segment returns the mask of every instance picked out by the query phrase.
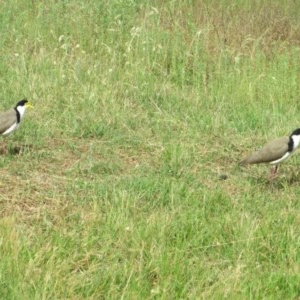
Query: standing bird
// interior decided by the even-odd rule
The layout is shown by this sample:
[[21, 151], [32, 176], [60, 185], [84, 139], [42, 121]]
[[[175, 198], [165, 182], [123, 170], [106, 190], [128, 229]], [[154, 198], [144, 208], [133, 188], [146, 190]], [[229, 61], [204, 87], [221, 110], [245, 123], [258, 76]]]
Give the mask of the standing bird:
[[270, 142], [257, 151], [251, 155], [242, 160], [239, 164], [243, 166], [250, 164], [268, 163], [276, 166], [275, 167], [274, 170], [271, 169], [271, 175], [276, 175], [278, 168], [278, 163], [282, 162], [288, 158], [300, 144], [300, 128], [293, 131], [289, 136], [278, 138]]
[[22, 99], [24, 100], [19, 101], [14, 108], [10, 109], [7, 111], [0, 113], [0, 135], [5, 136], [10, 134], [18, 128], [20, 123], [24, 116], [27, 108], [33, 107], [26, 99]]
[[25, 98], [17, 103], [15, 107], [5, 112], [0, 113], [0, 135], [4, 136], [9, 134], [16, 130], [18, 127], [25, 114], [27, 108], [33, 107]]

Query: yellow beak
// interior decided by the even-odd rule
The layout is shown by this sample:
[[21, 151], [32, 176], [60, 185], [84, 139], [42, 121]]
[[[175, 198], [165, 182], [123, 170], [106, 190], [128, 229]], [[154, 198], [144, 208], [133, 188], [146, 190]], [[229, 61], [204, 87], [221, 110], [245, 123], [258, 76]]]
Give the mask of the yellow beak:
[[32, 103], [28, 102], [24, 105], [28, 108], [34, 108], [34, 106], [30, 104]]

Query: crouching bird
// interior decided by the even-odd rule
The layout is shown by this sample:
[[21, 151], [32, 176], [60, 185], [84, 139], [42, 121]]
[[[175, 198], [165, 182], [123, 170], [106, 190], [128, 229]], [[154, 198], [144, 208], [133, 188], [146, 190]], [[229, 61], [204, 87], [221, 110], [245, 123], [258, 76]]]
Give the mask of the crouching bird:
[[0, 113], [0, 135], [5, 136], [10, 134], [18, 128], [20, 123], [24, 116], [27, 108], [33, 107], [25, 98], [17, 103], [15, 107], [8, 110], [4, 112]]
[[250, 164], [268, 163], [276, 166], [273, 170], [271, 168], [271, 175], [275, 176], [277, 172], [279, 163], [289, 158], [294, 151], [300, 144], [300, 128], [293, 130], [290, 136], [286, 136], [278, 138], [268, 143], [260, 149], [255, 152], [238, 163], [243, 166]]

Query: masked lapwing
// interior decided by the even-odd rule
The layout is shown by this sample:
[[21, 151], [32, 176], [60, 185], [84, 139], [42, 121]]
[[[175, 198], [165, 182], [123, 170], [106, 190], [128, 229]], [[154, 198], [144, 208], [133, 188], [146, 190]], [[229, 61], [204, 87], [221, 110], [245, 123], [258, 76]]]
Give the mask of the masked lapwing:
[[268, 163], [276, 167], [270, 172], [274, 176], [277, 172], [278, 168], [278, 164], [290, 157], [291, 155], [300, 144], [300, 128], [293, 130], [290, 136], [286, 136], [278, 138], [268, 143], [260, 149], [255, 152], [241, 161], [239, 164], [243, 166], [250, 164]]
[[25, 115], [26, 109], [32, 107], [33, 107], [25, 98], [17, 103], [15, 107], [8, 110], [4, 112], [0, 113], [0, 135], [5, 136], [9, 135], [13, 132], [18, 128], [21, 121]]

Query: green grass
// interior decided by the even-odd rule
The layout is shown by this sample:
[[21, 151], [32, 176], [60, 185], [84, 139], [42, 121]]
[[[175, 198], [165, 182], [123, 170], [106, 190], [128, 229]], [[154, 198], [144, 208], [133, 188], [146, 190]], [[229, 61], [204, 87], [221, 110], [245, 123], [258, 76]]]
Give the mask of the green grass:
[[294, 0], [275, 5], [272, 1], [128, 1], [53, 1], [43, 2], [14, 0], [2, 3], [0, 10], [1, 29], [0, 62], [1, 110], [9, 108], [25, 96], [34, 104], [17, 132], [7, 138], [9, 154], [0, 156], [0, 299], [224, 299], [296, 299], [300, 297], [300, 244], [299, 159], [297, 154], [280, 168], [280, 176], [271, 183], [268, 179], [268, 166], [255, 166], [245, 169], [238, 168], [237, 161], [270, 139], [287, 134], [299, 126], [300, 66], [299, 5]]

